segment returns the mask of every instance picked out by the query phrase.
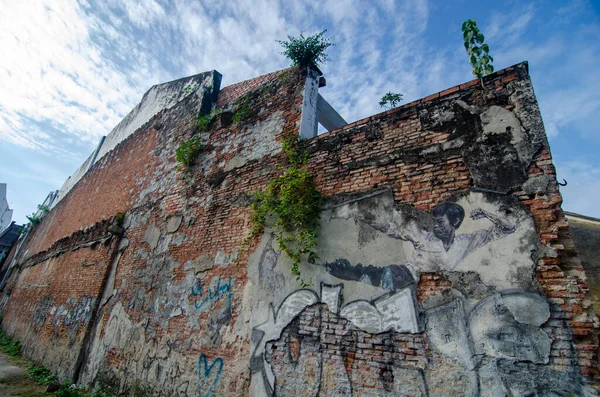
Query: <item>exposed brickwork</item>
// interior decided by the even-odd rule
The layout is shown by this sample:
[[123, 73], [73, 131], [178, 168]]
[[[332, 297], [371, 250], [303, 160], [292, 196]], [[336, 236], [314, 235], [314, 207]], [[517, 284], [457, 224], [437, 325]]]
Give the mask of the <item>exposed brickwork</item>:
[[270, 73], [257, 77], [227, 86], [220, 90], [217, 103], [217, 107], [220, 108], [240, 98], [250, 92], [272, 81], [282, 74], [292, 69], [290, 68], [283, 70]]
[[[600, 385], [600, 371], [598, 367], [598, 324], [596, 319], [588, 313], [592, 303], [586, 297], [589, 289], [583, 268], [577, 256], [568, 228], [568, 223], [561, 208], [562, 200], [557, 183], [553, 183], [551, 188], [544, 194], [527, 195], [523, 192], [515, 192], [523, 204], [527, 206], [533, 215], [542, 245], [551, 247], [557, 253], [556, 257], [545, 256], [538, 260], [537, 277], [548, 298], [552, 303], [552, 317], [547, 328], [557, 342], [552, 346], [557, 350], [552, 352], [552, 362], [555, 367], [566, 367], [571, 365], [571, 358], [577, 357], [582, 374], [592, 380], [596, 385]], [[556, 175], [549, 149], [546, 148], [538, 154], [528, 171], [531, 176], [542, 175]], [[570, 344], [561, 341], [573, 338], [577, 352], [572, 351]]]
[[[250, 228], [250, 195], [280, 173], [281, 152], [277, 139], [285, 129], [299, 130], [304, 76], [294, 68], [228, 86], [221, 90], [217, 106], [235, 109], [235, 101], [246, 95], [253, 111], [253, 121], [239, 125], [215, 124], [209, 133], [195, 131], [197, 104], [191, 99], [154, 118], [95, 165], [35, 230], [17, 259], [21, 272], [13, 272], [5, 291], [10, 298], [3, 310], [3, 327], [28, 345], [25, 354], [58, 371], [61, 359], [74, 363], [60, 375], [67, 379], [80, 369], [80, 380], [113, 385], [119, 393], [130, 391], [138, 380], [166, 395], [190, 394], [212, 390], [215, 395], [246, 395], [251, 377], [247, 361], [251, 354], [250, 306], [251, 287], [248, 277], [247, 259], [261, 241], [252, 241], [246, 252], [234, 260]], [[365, 192], [386, 186], [392, 190], [395, 204], [409, 204], [422, 211], [431, 211], [436, 205], [474, 187], [475, 181], [466, 154], [466, 132], [424, 121], [429, 110], [459, 99], [470, 105], [515, 109], [509, 98], [528, 77], [524, 65], [503, 70], [485, 79], [486, 90], [475, 80], [351, 124], [302, 143], [309, 155], [307, 167], [313, 171], [318, 188], [326, 196]], [[312, 360], [323, 360], [328, 368], [325, 385], [344, 384], [344, 372], [369, 395], [380, 389], [393, 390], [386, 383], [405, 375], [417, 392], [425, 376], [420, 371], [429, 363], [440, 364], [426, 375], [428, 384], [441, 394], [444, 390], [443, 366], [461, 367], [433, 352], [425, 332], [368, 334], [321, 305], [312, 305], [286, 327], [285, 339], [271, 341], [265, 353], [280, 374], [301, 354], [303, 343], [314, 342]], [[543, 327], [553, 340], [550, 353], [552, 368], [563, 372], [578, 366], [581, 373], [593, 382], [598, 381], [598, 328], [586, 302], [587, 282], [569, 236], [548, 145], [544, 139], [526, 171], [525, 180], [548, 175], [549, 188], [533, 193], [520, 188], [506, 193], [531, 213], [544, 254], [537, 261], [537, 282], [552, 304], [551, 317]], [[207, 144], [196, 165], [187, 171], [178, 170], [174, 155], [176, 146], [196, 133]], [[420, 272], [415, 290], [419, 303], [452, 288], [452, 281], [441, 272]], [[75, 331], [66, 313], [87, 297], [92, 298], [89, 314], [98, 309], [96, 321], [79, 316]], [[108, 231], [113, 216], [125, 211], [124, 236]], [[44, 309], [63, 305], [66, 314], [55, 321], [57, 314], [43, 316]], [[213, 384], [208, 374], [221, 364], [220, 381]], [[310, 367], [304, 372], [294, 371], [311, 386]], [[87, 359], [83, 368], [74, 368], [79, 356]], [[98, 308], [104, 290], [111, 298]], [[84, 343], [85, 330], [89, 329], [89, 344]], [[111, 275], [112, 261], [118, 262]], [[453, 385], [458, 391], [463, 383]]]

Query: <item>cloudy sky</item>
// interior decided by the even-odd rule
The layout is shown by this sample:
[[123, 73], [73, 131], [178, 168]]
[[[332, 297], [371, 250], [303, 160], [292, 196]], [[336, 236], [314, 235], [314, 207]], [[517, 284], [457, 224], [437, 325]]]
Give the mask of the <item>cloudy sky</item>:
[[350, 122], [380, 111], [378, 101], [386, 91], [403, 92], [405, 103], [472, 79], [460, 31], [464, 19], [475, 19], [489, 43], [497, 70], [528, 59], [533, 83], [543, 116], [559, 178], [569, 181], [563, 189], [564, 209], [600, 218], [600, 77], [600, 8], [596, 0], [550, 1], [482, 1], [460, 0], [433, 1], [289, 0], [202, 0], [140, 1], [0, 0], [0, 182], [8, 183], [8, 200], [14, 211], [13, 219], [22, 224], [51, 190], [58, 189], [94, 149], [102, 135], [106, 134], [138, 103], [145, 91], [155, 84], [214, 69], [223, 74], [223, 86], [289, 66], [276, 41], [302, 32], [309, 35], [324, 29], [337, 45], [329, 50], [330, 61], [322, 68], [328, 83], [321, 93]]

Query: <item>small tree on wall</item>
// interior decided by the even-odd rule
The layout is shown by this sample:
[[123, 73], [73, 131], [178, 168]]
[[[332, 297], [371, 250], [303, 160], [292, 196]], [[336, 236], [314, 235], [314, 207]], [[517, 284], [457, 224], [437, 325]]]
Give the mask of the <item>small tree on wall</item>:
[[398, 106], [402, 100], [403, 95], [399, 93], [387, 92], [381, 99], [379, 103], [380, 106], [386, 110], [388, 110], [394, 108]]
[[322, 32], [306, 37], [302, 33], [298, 39], [288, 35], [288, 41], [276, 40], [285, 50], [281, 53], [292, 61], [293, 66], [305, 67], [310, 65], [319, 66], [320, 63], [326, 63], [329, 59], [325, 52], [330, 47], [336, 45], [331, 42], [331, 38], [323, 37], [327, 30], [323, 30]]
[[462, 29], [465, 48], [469, 56], [469, 61], [473, 69], [472, 73], [478, 78], [483, 86], [483, 78], [485, 75], [493, 73], [494, 69], [492, 63], [494, 58], [489, 53], [489, 45], [484, 43], [485, 37], [479, 30], [475, 20], [469, 19], [462, 24]]

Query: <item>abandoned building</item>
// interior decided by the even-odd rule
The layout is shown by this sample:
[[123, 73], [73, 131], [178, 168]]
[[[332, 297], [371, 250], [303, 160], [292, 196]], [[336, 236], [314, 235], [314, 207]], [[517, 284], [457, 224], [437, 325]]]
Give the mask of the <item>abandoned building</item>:
[[[22, 355], [57, 374], [61, 380], [126, 396], [141, 390], [152, 396], [551, 396], [594, 395], [599, 386], [598, 325], [584, 269], [574, 247], [566, 219], [548, 142], [525, 62], [493, 74], [349, 124], [318, 93], [326, 81], [316, 69], [289, 68], [219, 89], [221, 76], [215, 70], [153, 87], [51, 199], [51, 212], [13, 248], [5, 264], [0, 300], [3, 331], [23, 343]], [[262, 191], [286, 169], [282, 138], [287, 132], [304, 138], [297, 146], [323, 200], [318, 221], [316, 255], [300, 261], [300, 279], [291, 273], [292, 261], [280, 248], [272, 228], [250, 237], [253, 192]], [[187, 166], [177, 161], [176, 151], [190, 141], [199, 149]], [[316, 135], [320, 123], [328, 132]]]

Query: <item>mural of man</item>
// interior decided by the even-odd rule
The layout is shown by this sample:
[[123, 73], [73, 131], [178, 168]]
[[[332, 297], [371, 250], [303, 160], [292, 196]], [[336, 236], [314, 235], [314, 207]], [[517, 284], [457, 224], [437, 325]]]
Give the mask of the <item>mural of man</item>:
[[393, 224], [387, 233], [392, 237], [411, 242], [414, 248], [412, 263], [420, 268], [430, 268], [452, 270], [467, 256], [474, 251], [492, 241], [515, 232], [515, 226], [506, 219], [495, 215], [480, 208], [472, 210], [469, 217], [474, 220], [486, 218], [493, 224], [488, 228], [471, 233], [455, 234], [457, 230], [463, 222], [465, 214], [463, 207], [455, 203], [443, 202], [434, 208], [432, 212], [434, 223], [432, 231], [403, 229], [399, 231]]
[[[389, 236], [409, 242], [415, 247], [411, 263], [421, 269], [436, 269], [453, 270], [464, 258], [477, 249], [494, 240], [501, 238], [514, 232], [516, 227], [506, 219], [495, 215], [480, 208], [472, 210], [469, 217], [474, 220], [486, 218], [493, 224], [489, 228], [480, 230], [471, 233], [455, 234], [457, 230], [463, 222], [465, 214], [463, 207], [455, 203], [447, 202], [441, 202], [432, 212], [434, 223], [432, 231], [418, 230], [410, 230], [409, 226], [400, 230], [392, 223], [387, 231]], [[395, 292], [413, 283], [414, 279], [407, 266], [392, 264], [385, 267], [358, 264], [354, 265], [342, 258], [332, 262], [316, 264], [324, 267], [329, 274], [343, 280], [356, 281], [379, 287], [388, 291]]]

